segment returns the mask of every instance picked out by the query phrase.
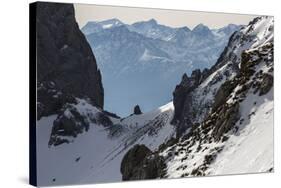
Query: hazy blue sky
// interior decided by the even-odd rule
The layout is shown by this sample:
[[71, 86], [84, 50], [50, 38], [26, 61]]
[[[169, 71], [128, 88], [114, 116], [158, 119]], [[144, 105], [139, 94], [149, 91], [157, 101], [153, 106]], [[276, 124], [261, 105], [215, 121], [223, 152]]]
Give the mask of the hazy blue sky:
[[129, 24], [139, 21], [143, 21], [148, 20], [152, 18], [156, 19], [158, 23], [174, 27], [179, 27], [186, 26], [192, 29], [194, 27], [201, 22], [211, 28], [219, 28], [224, 26], [230, 23], [239, 24], [246, 24], [256, 16], [254, 15], [233, 14], [221, 13], [217, 13], [203, 12], [193, 11], [171, 10], [143, 8], [120, 7], [116, 6], [102, 6], [86, 4], [74, 4], [75, 8], [76, 19], [80, 27], [82, 27], [89, 21], [100, 21], [113, 18], [117, 18], [123, 22]]

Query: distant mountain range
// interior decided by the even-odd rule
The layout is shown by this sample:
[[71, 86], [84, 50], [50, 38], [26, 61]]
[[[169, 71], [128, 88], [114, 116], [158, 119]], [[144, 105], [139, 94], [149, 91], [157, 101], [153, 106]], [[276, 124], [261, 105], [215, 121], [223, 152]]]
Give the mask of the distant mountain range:
[[139, 104], [141, 108], [144, 112], [148, 111], [168, 102], [172, 99], [172, 92], [184, 73], [190, 74], [195, 69], [202, 69], [211, 67], [216, 61], [226, 45], [229, 38], [233, 32], [241, 28], [239, 25], [230, 24], [220, 29], [211, 29], [201, 23], [191, 30], [187, 27], [174, 28], [162, 25], [153, 19], [146, 21], [138, 22], [130, 25], [122, 23], [119, 19], [111, 19], [99, 22], [88, 22], [82, 29], [96, 57], [98, 66], [101, 71], [105, 93], [105, 109], [111, 111], [115, 112], [122, 116], [129, 115], [136, 104]]

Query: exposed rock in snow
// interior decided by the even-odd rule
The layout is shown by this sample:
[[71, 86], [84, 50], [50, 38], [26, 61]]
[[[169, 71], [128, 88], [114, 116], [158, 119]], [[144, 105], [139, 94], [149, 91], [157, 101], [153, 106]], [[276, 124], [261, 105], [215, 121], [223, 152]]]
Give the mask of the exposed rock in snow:
[[192, 117], [189, 117], [186, 116], [189, 114], [192, 116], [192, 110], [191, 108], [193, 99], [191, 94], [194, 89], [199, 85], [202, 80], [202, 76], [201, 71], [198, 69], [192, 72], [191, 77], [189, 77], [185, 74], [183, 75], [182, 80], [180, 84], [176, 86], [175, 90], [173, 93], [173, 103], [175, 107], [175, 111], [172, 123], [176, 126], [177, 130], [177, 135], [178, 137], [182, 135], [192, 124]]
[[165, 166], [164, 159], [163, 157], [158, 155], [159, 154], [155, 154], [144, 145], [136, 145], [131, 149], [129, 150], [123, 158], [121, 164], [122, 181], [123, 180], [129, 180], [150, 179], [154, 179], [158, 177], [162, 177], [164, 173], [162, 170]]
[[137, 115], [142, 114], [142, 112], [139, 106], [140, 105], [136, 105], [134, 108], [134, 114]]
[[[218, 72], [231, 70], [236, 72], [228, 80], [221, 78], [210, 85], [216, 85], [217, 81], [222, 83], [213, 98], [215, 102], [206, 115], [199, 123], [194, 123], [191, 130], [185, 135], [180, 138], [178, 142], [167, 146], [158, 151], [160, 155], [165, 158], [166, 166], [166, 173], [164, 177], [171, 178], [190, 176], [199, 176], [225, 174], [265, 172], [271, 172], [273, 168], [273, 91], [272, 87], [273, 79], [273, 17], [261, 17], [256, 19], [240, 31], [239, 34], [233, 34], [240, 37], [231, 37], [229, 45], [222, 55], [230, 54], [229, 59], [231, 61], [226, 61], [225, 57], [220, 59], [225, 63], [219, 62], [214, 66], [218, 69], [212, 68], [213, 72], [196, 90], [206, 88], [214, 79]], [[230, 69], [226, 69], [226, 66], [231, 64], [238, 64], [240, 68]], [[271, 40], [266, 40], [258, 37], [262, 34]], [[235, 48], [237, 53], [232, 53]]]

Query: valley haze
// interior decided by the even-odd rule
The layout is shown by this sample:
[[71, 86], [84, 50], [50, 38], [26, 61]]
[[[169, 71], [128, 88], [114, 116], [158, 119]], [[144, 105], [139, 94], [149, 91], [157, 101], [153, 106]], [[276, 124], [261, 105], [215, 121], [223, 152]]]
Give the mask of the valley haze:
[[172, 100], [172, 94], [176, 84], [179, 83], [183, 74], [190, 75], [193, 70], [198, 69], [201, 71], [212, 66], [217, 60], [226, 45], [229, 38], [233, 33], [242, 27], [241, 25], [230, 24], [218, 29], [210, 29], [205, 25], [199, 24], [191, 30], [187, 26], [174, 28], [159, 24], [155, 19], [137, 22], [129, 25], [122, 22], [118, 19], [115, 18], [98, 22], [96, 21], [90, 21], [81, 29], [91, 46], [97, 60], [97, 64], [101, 71], [105, 93], [105, 109], [109, 111], [114, 112], [123, 117], [130, 115], [134, 106], [139, 105], [144, 112], [150, 111]]

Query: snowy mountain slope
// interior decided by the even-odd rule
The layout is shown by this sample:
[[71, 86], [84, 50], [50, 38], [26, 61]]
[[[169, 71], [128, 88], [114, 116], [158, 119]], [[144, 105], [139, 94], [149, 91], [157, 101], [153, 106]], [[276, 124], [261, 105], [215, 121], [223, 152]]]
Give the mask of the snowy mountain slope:
[[[245, 114], [250, 112], [255, 112], [255, 114], [247, 125], [241, 125], [246, 127], [236, 135], [231, 136], [225, 145], [223, 150], [221, 153], [210, 167], [207, 173], [212, 175], [225, 174], [253, 173], [262, 172], [273, 171], [273, 105], [272, 90], [268, 95], [260, 100], [257, 105], [261, 105], [257, 108], [247, 109], [254, 103], [253, 96], [249, 96], [247, 100], [242, 104], [242, 109], [246, 109], [240, 113]], [[239, 164], [239, 168], [237, 168], [237, 164]]]
[[122, 175], [120, 171], [121, 161], [126, 153], [136, 144], [144, 144], [152, 150], [157, 150], [160, 145], [168, 140], [175, 135], [175, 128], [169, 122], [171, 121], [173, 109], [172, 102], [149, 113], [143, 115], [139, 115], [139, 117], [132, 117], [123, 120], [122, 125], [123, 123], [134, 130], [128, 134], [122, 141], [123, 145], [118, 146], [118, 150], [106, 157], [100, 167], [96, 169], [86, 177], [79, 181], [83, 183], [100, 182], [109, 182], [118, 181], [122, 180]]
[[237, 70], [235, 66], [231, 63], [225, 65], [212, 74], [203, 82], [192, 92], [193, 100], [191, 111], [195, 111], [198, 112], [194, 115], [193, 119], [193, 123], [201, 123], [205, 116], [209, 113], [214, 101], [215, 95], [218, 90], [225, 81], [231, 79], [237, 74]]
[[[197, 176], [229, 174], [252, 173], [272, 171], [273, 167], [273, 105], [272, 90], [268, 94], [255, 101], [256, 96], [249, 95], [242, 103], [240, 109], [243, 115], [230, 132], [224, 135], [220, 141], [214, 141], [213, 139], [211, 130], [206, 136], [202, 128], [200, 135], [201, 139], [194, 141], [196, 136], [192, 136], [188, 139], [168, 148], [161, 154], [167, 158], [167, 178], [175, 178], [189, 176]], [[252, 118], [247, 117], [252, 114]], [[244, 122], [240, 120], [248, 119]]]
[[241, 56], [242, 52], [248, 49], [252, 49], [253, 50], [258, 47], [273, 39], [273, 18], [264, 18], [258, 17], [252, 21], [249, 25], [234, 33], [231, 37], [227, 45], [219, 58], [214, 66], [212, 66], [208, 72], [209, 77], [204, 80], [195, 90], [190, 93], [192, 99], [192, 103], [188, 109], [184, 114], [187, 114], [195, 112], [193, 117], [190, 118], [192, 123], [201, 123], [204, 118], [210, 111], [214, 102], [215, 95], [220, 87], [225, 81], [230, 80], [236, 76], [239, 71], [240, 64], [242, 55]]
[[[261, 17], [256, 19], [246, 27], [240, 31], [240, 40], [236, 40], [236, 44], [232, 46], [236, 49], [237, 61], [228, 63], [221, 67], [218, 71], [224, 70], [225, 66], [230, 63], [238, 63], [240, 68], [238, 72], [233, 76], [228, 78], [221, 87], [226, 91], [227, 85], [231, 85], [230, 93], [225, 96], [220, 98], [216, 95], [215, 103], [220, 99], [220, 105], [213, 105], [213, 107], [198, 127], [193, 126], [191, 131], [180, 139], [179, 143], [167, 147], [167, 149], [160, 153], [166, 160], [167, 168], [165, 169], [166, 173], [166, 177], [170, 178], [190, 176], [199, 176], [225, 174], [267, 172], [273, 170], [273, 64], [273, 17]], [[206, 82], [210, 81], [214, 73], [200, 85], [206, 87]]]
[[[183, 113], [183, 121], [187, 118], [192, 118], [189, 113], [195, 113], [195, 117], [199, 117], [197, 122], [187, 129], [186, 133], [179, 137], [177, 142], [172, 144], [164, 143], [159, 150], [147, 155], [140, 163], [150, 164], [149, 161], [153, 160], [153, 156], [158, 155], [164, 159], [165, 163], [160, 171], [166, 175], [157, 178], [174, 178], [190, 176], [199, 176], [240, 173], [269, 172], [273, 171], [273, 57], [273, 18], [264, 16], [256, 18], [245, 27], [231, 37], [229, 44], [216, 64], [211, 69], [210, 75], [203, 81], [199, 84], [195, 90], [184, 90], [193, 94], [199, 94], [200, 89], [203, 97], [197, 96], [196, 100], [206, 104], [206, 101], [210, 101], [210, 106], [203, 105], [207, 110], [203, 115], [197, 114], [198, 110], [192, 109]], [[134, 169], [130, 172], [132, 178], [137, 177], [144, 177], [143, 172]], [[199, 72], [190, 78], [182, 77], [187, 83], [195, 81], [201, 76]], [[192, 103], [194, 106], [201, 103]], [[222, 75], [217, 80], [217, 75]], [[203, 93], [202, 89], [208, 89]], [[124, 165], [129, 165], [129, 161]], [[180, 84], [186, 84], [184, 81]]]
[[[102, 73], [105, 92], [105, 109], [116, 112], [123, 116], [130, 114], [130, 110], [137, 102], [145, 113], [164, 104], [171, 100], [174, 87], [179, 81], [179, 75], [185, 73], [190, 74], [192, 70], [208, 68], [214, 64], [225, 46], [231, 34], [230, 30], [234, 31], [238, 30], [240, 26], [231, 25], [219, 31], [210, 29], [202, 24], [191, 30], [186, 27], [177, 28], [173, 28], [159, 24], [154, 20], [139, 22], [129, 25], [124, 24], [122, 25], [117, 24], [112, 27], [90, 33], [85, 31], [84, 33], [92, 48]], [[93, 27], [101, 27], [100, 23], [91, 23], [87, 24], [82, 30], [84, 31]], [[119, 107], [120, 105], [124, 106], [122, 112]], [[136, 101], [136, 103], [130, 102], [131, 101]], [[130, 90], [130, 95], [127, 94]]]
[[[83, 100], [79, 100], [79, 103], [75, 106], [81, 114], [86, 113], [83, 117], [87, 118], [91, 117], [89, 124], [89, 129], [76, 136], [64, 136], [70, 143], [61, 143], [57, 145], [50, 144], [50, 140], [55, 136], [53, 132], [54, 128], [54, 123], [57, 118], [57, 115], [42, 118], [41, 120], [37, 122], [37, 143], [38, 163], [37, 161], [38, 169], [38, 184], [43, 186], [52, 184], [56, 185], [60, 184], [73, 183], [79, 182], [81, 178], [89, 173], [92, 165], [95, 166], [99, 165], [102, 160], [104, 160], [105, 154], [110, 152], [118, 143], [117, 140], [109, 138], [109, 131], [102, 125], [95, 124], [93, 121], [99, 110]], [[70, 119], [72, 115], [67, 108], [63, 113]], [[103, 146], [99, 144], [103, 142]]]
[[[159, 145], [173, 137], [175, 133], [174, 127], [170, 123], [173, 113], [173, 104], [171, 103], [145, 114], [137, 115], [133, 115], [122, 120], [111, 117], [109, 117], [113, 124], [105, 126], [103, 121], [99, 121], [101, 110], [91, 105], [84, 100], [80, 99], [76, 99], [78, 103], [69, 105], [62, 113], [64, 117], [71, 119], [74, 117], [74, 112], [78, 112], [89, 125], [88, 130], [84, 129], [77, 135], [66, 135], [62, 133], [65, 129], [60, 129], [60, 132], [54, 132], [56, 126], [55, 122], [60, 119], [60, 115], [55, 115], [44, 117], [38, 121], [37, 127], [38, 175], [38, 181], [39, 185], [53, 185], [89, 183], [121, 181], [122, 177], [120, 170], [121, 161], [126, 152], [136, 144], [145, 144], [152, 150], [157, 150]], [[74, 121], [78, 124], [81, 122], [80, 116], [75, 115]], [[58, 138], [68, 140], [65, 142], [49, 142], [52, 140], [58, 141]]]

